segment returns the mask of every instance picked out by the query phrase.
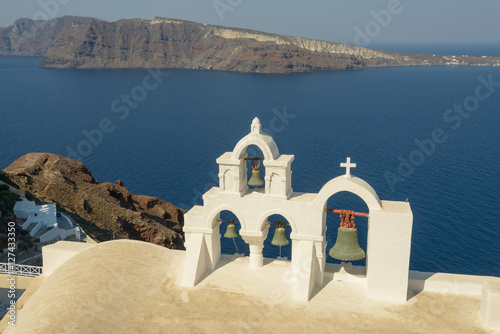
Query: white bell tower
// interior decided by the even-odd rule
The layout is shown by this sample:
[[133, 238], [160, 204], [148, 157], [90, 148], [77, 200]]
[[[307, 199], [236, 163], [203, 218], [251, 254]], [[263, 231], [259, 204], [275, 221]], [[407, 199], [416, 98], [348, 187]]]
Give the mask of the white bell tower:
[[[366, 295], [371, 298], [406, 302], [407, 294], [412, 224], [413, 218], [409, 203], [380, 200], [374, 189], [365, 181], [351, 174], [351, 168], [357, 167], [349, 159], [340, 165], [346, 168], [346, 173], [331, 180], [317, 193], [293, 193], [291, 181], [293, 155], [281, 155], [272, 137], [264, 133], [259, 119], [255, 118], [251, 125], [251, 132], [239, 141], [232, 152], [227, 152], [218, 158], [220, 184], [203, 194], [204, 205], [194, 207], [185, 214], [186, 259], [182, 285], [189, 287], [196, 285], [205, 274], [214, 271], [221, 255], [220, 213], [226, 210], [233, 213], [241, 226], [240, 235], [250, 248], [249, 270], [258, 270], [265, 264], [262, 252], [269, 229], [268, 217], [275, 214], [283, 216], [291, 226], [292, 252], [291, 262], [286, 263], [293, 276], [294, 283], [291, 287], [295, 300], [308, 301], [315, 287], [322, 288], [327, 256], [326, 225], [326, 206], [329, 198], [339, 192], [346, 191], [359, 196], [366, 204], [369, 210], [368, 216], [367, 265], [364, 269], [365, 275], [361, 280], [365, 283]], [[265, 170], [265, 189], [249, 189], [247, 182], [247, 147], [255, 144], [263, 153]]]
[[266, 175], [264, 176], [265, 186], [264, 194], [270, 197], [288, 199], [293, 192], [291, 184], [291, 164], [294, 158], [294, 155], [280, 155], [278, 148], [272, 137], [266, 134], [261, 131], [262, 126], [258, 118], [255, 118], [251, 125], [251, 132], [237, 143], [233, 152], [227, 152], [216, 160], [219, 165], [220, 193], [227, 193], [238, 194], [241, 196], [248, 192], [247, 177], [247, 164], [245, 158], [247, 158], [246, 150], [248, 146], [255, 145], [261, 149], [264, 155], [263, 163], [266, 168]]

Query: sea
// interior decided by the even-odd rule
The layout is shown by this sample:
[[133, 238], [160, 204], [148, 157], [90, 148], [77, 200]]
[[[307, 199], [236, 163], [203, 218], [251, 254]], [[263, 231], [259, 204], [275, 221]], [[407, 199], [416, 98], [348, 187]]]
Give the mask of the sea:
[[[413, 224], [410, 269], [419, 271], [500, 276], [500, 67], [444, 66], [395, 67], [285, 75], [268, 75], [196, 70], [149, 70], [145, 69], [109, 70], [72, 70], [38, 68], [39, 57], [0, 57], [0, 168], [5, 168], [22, 155], [32, 152], [48, 152], [78, 159], [86, 165], [99, 182], [122, 180], [132, 193], [155, 196], [186, 209], [202, 204], [202, 194], [218, 184], [216, 159], [224, 153], [232, 151], [237, 142], [248, 133], [254, 116], [259, 118], [265, 131], [274, 137], [281, 154], [294, 154], [292, 186], [295, 192], [317, 192], [330, 180], [346, 172], [340, 165], [349, 156], [356, 165], [351, 174], [368, 181], [382, 200], [409, 201], [413, 212]], [[369, 47], [393, 51], [452, 55], [500, 56], [500, 44], [378, 44]], [[329, 199], [328, 208], [369, 212], [366, 204], [357, 196], [349, 193], [339, 193]], [[248, 246], [240, 237], [234, 240], [222, 238], [223, 253], [249, 253]], [[334, 245], [340, 220], [338, 215], [329, 213], [327, 221], [327, 251]], [[357, 217], [359, 245], [366, 250], [367, 218]], [[265, 243], [264, 257], [278, 257], [280, 248], [272, 245], [273, 226]], [[291, 243], [281, 248], [281, 257], [291, 258]], [[256, 147], [249, 147], [248, 154], [255, 156], [263, 155]], [[230, 212], [222, 212], [221, 219], [235, 218]], [[271, 223], [285, 219], [280, 216], [270, 216]], [[222, 223], [221, 234], [225, 233], [226, 223]], [[286, 234], [290, 236], [290, 227], [285, 226]], [[353, 263], [365, 265], [365, 259]]]

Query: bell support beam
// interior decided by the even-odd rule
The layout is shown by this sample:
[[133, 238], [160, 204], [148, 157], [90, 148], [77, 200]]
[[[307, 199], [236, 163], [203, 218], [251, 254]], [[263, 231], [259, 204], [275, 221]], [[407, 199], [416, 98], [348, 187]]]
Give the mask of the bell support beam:
[[[332, 213], [336, 213], [340, 214], [342, 211], [343, 210], [335, 209], [328, 209], [327, 207], [326, 211]], [[362, 213], [354, 212], [354, 215], [357, 216], [365, 217], [369, 217], [369, 214], [365, 213]]]

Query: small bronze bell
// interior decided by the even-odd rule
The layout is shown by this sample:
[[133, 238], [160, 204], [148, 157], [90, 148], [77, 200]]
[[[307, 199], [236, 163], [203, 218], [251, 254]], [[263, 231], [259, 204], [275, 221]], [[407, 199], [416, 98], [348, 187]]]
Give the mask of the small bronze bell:
[[278, 222], [272, 224], [277, 226], [275, 229], [274, 235], [272, 241], [271, 239], [271, 244], [275, 246], [279, 246], [279, 256], [281, 259], [281, 247], [284, 246], [288, 245], [289, 243], [288, 239], [286, 237], [286, 232], [284, 227], [282, 226], [286, 225], [290, 225], [286, 223], [278, 221]]
[[338, 230], [337, 239], [335, 245], [330, 249], [329, 254], [331, 257], [342, 261], [354, 261], [363, 259], [365, 257], [365, 253], [358, 243], [357, 230], [356, 228], [349, 228], [339, 227]]
[[248, 182], [248, 185], [258, 187], [263, 185], [264, 183], [261, 177], [260, 172], [259, 170], [252, 170], [252, 174], [251, 177]]
[[235, 223], [239, 223], [237, 221], [233, 220], [219, 220], [220, 223], [225, 222], [227, 222], [228, 223], [226, 231], [224, 235], [225, 239], [226, 238], [232, 239], [237, 253], [239, 253], [239, 252], [235, 239], [238, 238], [238, 235], [236, 231]]
[[[256, 187], [262, 186], [264, 183], [261, 177], [260, 170], [259, 171], [260, 165], [260, 159], [258, 158], [250, 158], [251, 162], [252, 168], [252, 173], [250, 178], [248, 182], [248, 185]], [[254, 163], [255, 159], [256, 161], [257, 159], [258, 163], [256, 166]]]
[[233, 239], [238, 238], [238, 234], [236, 232], [235, 226], [234, 222], [228, 222], [228, 225], [226, 231], [224, 235], [225, 238], [229, 238]]

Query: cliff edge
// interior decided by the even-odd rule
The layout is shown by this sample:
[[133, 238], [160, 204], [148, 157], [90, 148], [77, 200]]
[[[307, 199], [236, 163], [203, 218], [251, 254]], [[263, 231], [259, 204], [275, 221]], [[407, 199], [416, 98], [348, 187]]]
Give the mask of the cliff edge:
[[94, 239], [102, 241], [120, 238], [140, 240], [175, 249], [184, 249], [182, 231], [184, 210], [177, 207], [158, 198], [140, 195], [134, 195], [123, 186], [123, 182], [119, 181], [115, 184], [97, 182], [83, 163], [54, 154], [42, 153], [30, 153], [20, 158], [7, 167], [4, 171], [11, 180], [34, 195], [40, 200], [46, 203], [56, 203], [59, 210], [66, 212]]
[[182, 20], [155, 17], [151, 20], [137, 19], [125, 19], [114, 22], [108, 22], [91, 18], [65, 16], [48, 21], [34, 21], [27, 19], [20, 19], [12, 26], [0, 30], [0, 55], [32, 55], [43, 56], [39, 66], [51, 68], [77, 68], [81, 69], [120, 68], [171, 68], [216, 70], [259, 73], [285, 73], [359, 69], [368, 67], [430, 65], [467, 65], [500, 66], [500, 57], [445, 56], [425, 54], [411, 54], [376, 50], [350, 45], [243, 29], [204, 24]]

